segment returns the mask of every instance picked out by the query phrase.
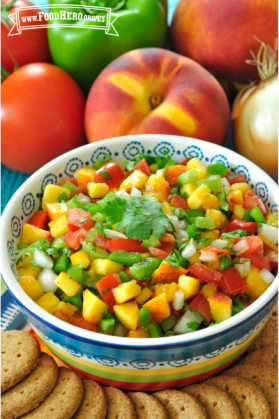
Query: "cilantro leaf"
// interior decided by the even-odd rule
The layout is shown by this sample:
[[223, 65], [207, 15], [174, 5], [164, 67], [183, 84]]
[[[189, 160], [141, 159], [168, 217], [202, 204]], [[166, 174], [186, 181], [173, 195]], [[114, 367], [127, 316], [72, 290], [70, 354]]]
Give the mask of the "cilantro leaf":
[[151, 156], [147, 155], [143, 155], [141, 154], [137, 156], [136, 161], [138, 162], [144, 158], [147, 162], [149, 166], [150, 165], [156, 163], [158, 164], [159, 169], [162, 169], [167, 167], [176, 165], [175, 161], [171, 159], [167, 151], [165, 149], [161, 158], [159, 157]]
[[240, 251], [232, 249], [233, 248], [227, 247], [225, 247], [222, 249], [229, 250], [233, 253], [235, 254], [236, 253], [240, 253]]
[[198, 229], [196, 225], [196, 223], [194, 223], [190, 225], [187, 228], [187, 233], [189, 237], [189, 242], [191, 239], [195, 240], [197, 238], [198, 234]]
[[36, 197], [39, 198], [40, 206], [39, 204], [39, 209], [38, 209], [39, 211], [42, 210], [42, 202], [44, 193], [44, 189], [42, 189], [41, 192], [36, 194]]
[[133, 170], [134, 166], [136, 163], [137, 162], [126, 160], [124, 160], [124, 162], [126, 165], [126, 169], [129, 173], [130, 172]]
[[187, 326], [189, 328], [194, 330], [195, 331], [199, 328], [200, 324], [198, 322], [195, 321], [187, 323], [186, 327]]
[[179, 251], [177, 249], [173, 249], [173, 253], [168, 256], [165, 260], [169, 264], [178, 268], [181, 267], [185, 268], [189, 266], [190, 263], [189, 262], [187, 259], [183, 258]]
[[107, 287], [106, 289], [101, 291], [102, 296], [103, 295], [107, 293], [107, 292], [111, 290]]
[[103, 205], [102, 213], [106, 216], [106, 220], [109, 224], [113, 225], [121, 221], [123, 217], [124, 211], [125, 213], [126, 204], [127, 204], [125, 200], [121, 199], [118, 195], [114, 195], [113, 199], [112, 199], [104, 204]]
[[84, 224], [88, 224], [88, 221], [87, 220], [83, 218], [79, 218], [77, 221]]
[[21, 262], [23, 261], [23, 256], [21, 255], [16, 262], [16, 266], [17, 265]]
[[229, 205], [228, 203], [224, 201], [225, 202], [220, 202], [220, 204], [217, 208], [217, 210], [221, 211], [220, 210], [227, 212], [229, 211]]
[[192, 310], [191, 310], [186, 302], [184, 304], [185, 311], [190, 311], [195, 314], [202, 319], [203, 322], [207, 323], [207, 322], [204, 318], [198, 311]]
[[210, 323], [208, 327], [209, 327], [222, 323], [219, 321], [214, 322], [216, 323]]
[[101, 221], [99, 221], [95, 224], [95, 228], [96, 228], [98, 233], [102, 235], [104, 237], [106, 237], [104, 231], [104, 229], [108, 226], [103, 225]]
[[62, 253], [62, 249], [58, 249], [58, 248], [53, 247], [48, 249], [47, 250], [47, 254], [53, 256], [57, 256], [61, 254]]
[[226, 255], [222, 255], [219, 259], [219, 269], [220, 271], [225, 270], [227, 270], [230, 265], [230, 258]]
[[103, 171], [100, 171], [100, 173], [106, 181], [111, 180], [112, 180], [112, 176], [105, 170], [101, 170]]
[[225, 236], [227, 238], [231, 238], [247, 236], [247, 234], [248, 234], [246, 230], [238, 229], [232, 232], [222, 233], [221, 237], [222, 236]]
[[241, 264], [243, 264], [251, 260], [249, 259], [243, 259], [241, 262]]

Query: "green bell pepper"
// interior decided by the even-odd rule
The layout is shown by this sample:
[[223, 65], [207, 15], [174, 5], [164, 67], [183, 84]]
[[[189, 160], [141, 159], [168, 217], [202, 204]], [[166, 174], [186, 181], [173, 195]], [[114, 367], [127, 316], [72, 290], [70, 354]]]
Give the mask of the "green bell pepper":
[[127, 252], [123, 251], [119, 250], [121, 251], [115, 251], [111, 253], [110, 254], [108, 258], [110, 260], [120, 264], [130, 266], [136, 263], [142, 262], [140, 261], [142, 260], [140, 254], [141, 253], [133, 252]]
[[150, 278], [153, 273], [160, 265], [163, 259], [151, 257], [147, 257], [144, 261], [133, 265], [130, 269], [131, 273], [132, 273], [133, 277], [139, 280], [143, 280], [149, 278]]
[[[51, 21], [58, 26], [48, 27], [48, 39], [52, 57], [55, 65], [63, 69], [73, 77], [85, 93], [89, 91], [95, 79], [106, 66], [121, 55], [129, 51], [140, 48], [153, 47], [166, 48], [167, 26], [166, 12], [162, 3], [166, 4], [166, 0], [66, 0], [58, 1], [50, 0], [57, 6], [52, 8], [53, 14], [58, 13], [59, 18]], [[93, 13], [91, 8], [86, 10], [86, 6], [100, 6], [110, 8], [113, 15], [118, 17], [113, 25], [119, 36], [112, 36], [101, 30], [76, 27], [81, 24], [89, 27], [94, 24], [87, 19], [81, 20], [67, 20], [67, 24], [74, 27], [63, 27], [58, 25], [65, 24], [65, 20], [61, 19], [60, 11], [65, 11], [64, 5], [78, 5], [82, 7], [74, 9], [78, 14], [82, 13], [83, 16]]]

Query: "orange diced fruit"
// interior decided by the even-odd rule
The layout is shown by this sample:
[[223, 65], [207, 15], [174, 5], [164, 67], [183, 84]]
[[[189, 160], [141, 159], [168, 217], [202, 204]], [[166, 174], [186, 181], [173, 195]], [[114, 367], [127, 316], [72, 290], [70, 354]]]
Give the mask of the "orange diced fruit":
[[42, 308], [48, 312], [52, 312], [51, 311], [55, 306], [59, 304], [60, 301], [58, 297], [56, 297], [54, 293], [50, 291], [46, 293], [37, 300], [36, 303]]
[[270, 284], [268, 284], [261, 278], [260, 273], [261, 271], [257, 268], [254, 266], [252, 264], [249, 273], [245, 279], [249, 287], [246, 289], [245, 294], [256, 299], [259, 297], [266, 291]]
[[218, 321], [222, 322], [223, 321], [228, 319], [233, 316], [232, 315], [232, 300], [224, 294], [218, 293], [208, 298], [211, 313], [215, 322]]
[[25, 275], [20, 278], [20, 279], [19, 283], [28, 296], [34, 301], [38, 300], [44, 293], [44, 292], [39, 282], [36, 278], [31, 275]]
[[188, 270], [181, 268], [183, 267], [176, 268], [178, 267], [173, 266], [168, 263], [164, 261], [163, 261], [157, 270], [155, 270], [152, 276], [152, 281], [157, 283], [159, 282], [168, 283], [173, 282], [177, 282], [180, 275], [187, 274]]
[[77, 178], [77, 184], [80, 185], [83, 183], [85, 183], [94, 182], [95, 178], [95, 174], [96, 170], [94, 168], [84, 167], [78, 171]]
[[26, 222], [23, 226], [21, 241], [22, 243], [29, 244], [29, 245], [40, 239], [49, 239], [50, 235], [50, 232], [36, 227], [31, 225], [27, 223]]
[[131, 329], [127, 336], [129, 338], [148, 338], [150, 337], [149, 333], [145, 327], [138, 327], [135, 331]]
[[155, 321], [156, 323], [160, 323], [165, 319], [170, 316], [171, 312], [167, 296], [165, 292], [161, 294], [146, 302], [143, 306], [143, 308], [149, 308], [151, 311], [150, 321]]
[[197, 279], [186, 275], [182, 275], [179, 277], [178, 284], [178, 289], [182, 291], [183, 291], [185, 300], [186, 300], [198, 294], [200, 289], [199, 287], [201, 282]]
[[173, 282], [169, 284], [157, 284], [155, 289], [156, 295], [157, 296], [165, 292], [166, 293], [168, 302], [172, 302], [174, 299], [174, 294], [178, 289], [178, 284], [174, 282]]
[[169, 183], [165, 180], [163, 176], [158, 175], [154, 174], [149, 177], [145, 185], [146, 186], [152, 186], [154, 189], [154, 191], [161, 192], [168, 195], [170, 192], [170, 188]]
[[204, 298], [207, 299], [212, 296], [218, 292], [217, 288], [215, 284], [205, 284], [202, 288], [201, 292]]
[[136, 301], [133, 301], [129, 302], [118, 305], [113, 306], [114, 311], [116, 316], [121, 323], [129, 330], [136, 330], [138, 324], [139, 316], [139, 309], [137, 304]]

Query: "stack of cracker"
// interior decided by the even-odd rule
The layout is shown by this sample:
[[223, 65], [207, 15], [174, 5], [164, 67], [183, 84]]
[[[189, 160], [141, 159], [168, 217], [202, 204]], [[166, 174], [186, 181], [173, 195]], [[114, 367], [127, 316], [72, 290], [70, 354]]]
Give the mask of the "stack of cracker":
[[177, 390], [171, 389], [158, 391], [151, 395], [143, 392], [126, 392], [113, 387], [102, 386], [89, 379], [80, 379], [76, 373], [69, 369], [57, 366], [54, 360], [46, 354], [42, 353], [36, 339], [29, 332], [15, 331], [2, 333], [2, 377], [1, 381], [2, 399], [2, 419], [14, 419], [20, 417], [26, 419], [184, 419], [278, 419], [278, 309], [275, 309], [263, 331], [249, 348], [245, 356], [231, 367], [225, 370], [220, 374], [201, 383], [187, 386]]

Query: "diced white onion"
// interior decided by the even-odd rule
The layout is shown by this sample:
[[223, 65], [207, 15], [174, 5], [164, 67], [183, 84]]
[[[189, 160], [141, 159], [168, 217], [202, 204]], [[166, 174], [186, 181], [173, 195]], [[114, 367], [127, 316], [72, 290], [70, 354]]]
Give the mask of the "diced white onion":
[[261, 208], [264, 213], [265, 215], [267, 211], [266, 212], [266, 208], [264, 204], [261, 199], [258, 199], [259, 205], [260, 203]]
[[229, 183], [228, 179], [224, 177], [224, 178], [221, 179], [222, 187], [222, 193], [224, 190], [225, 194], [229, 194], [231, 189], [230, 183]]
[[124, 189], [121, 189], [114, 193], [117, 195], [121, 196], [123, 193], [127, 193], [127, 192], [126, 188], [122, 188]]
[[277, 262], [278, 264], [278, 253], [274, 252], [276, 251], [272, 251], [268, 253], [267, 254], [267, 255], [269, 259], [270, 262], [275, 262], [275, 263]]
[[[242, 278], [244, 278], [249, 274], [250, 270], [250, 265], [251, 267], [250, 260], [247, 261], [243, 263], [238, 264], [238, 263], [233, 266], [239, 271], [239, 272]], [[240, 261], [243, 261], [243, 259], [240, 259]]]
[[184, 220], [180, 220], [182, 221], [179, 221], [179, 229], [182, 230], [186, 230], [186, 224]]
[[[172, 223], [175, 229], [175, 230], [179, 229], [179, 221], [178, 217], [174, 216], [176, 215], [165, 214], [169, 219]], [[172, 231], [172, 227], [170, 224], [167, 229], [167, 230]]]
[[187, 310], [185, 314], [180, 318], [173, 329], [174, 333], [178, 334], [182, 334], [191, 333], [195, 331], [191, 328], [187, 327], [187, 324], [193, 322], [198, 322], [200, 325], [202, 321], [202, 317], [189, 310]]
[[156, 176], [157, 175], [164, 177], [165, 177], [166, 169], [166, 168], [162, 169], [158, 169], [156, 172]]
[[201, 261], [206, 262], [213, 262], [218, 260], [218, 257], [216, 252], [206, 251], [201, 250], [201, 252], [200, 257], [199, 257]]
[[178, 230], [174, 233], [178, 240], [188, 239], [189, 238], [188, 233], [184, 230], [180, 230], [180, 229]]
[[180, 212], [179, 208], [175, 208], [175, 212], [174, 215], [177, 216], [178, 219], [180, 219]]
[[249, 249], [249, 246], [246, 240], [244, 239], [241, 240], [237, 243], [234, 245], [232, 249], [237, 251], [241, 253], [242, 253]]
[[44, 292], [50, 292], [48, 291], [55, 292], [57, 288], [57, 286], [54, 282], [57, 276], [51, 269], [46, 269], [45, 267], [39, 274], [37, 278]]
[[265, 268], [263, 268], [260, 273], [259, 276], [268, 284], [272, 283], [274, 281], [275, 277], [274, 275]]
[[133, 186], [130, 194], [130, 196], [137, 197], [141, 197], [142, 195], [141, 191], [138, 189], [134, 187]]
[[117, 231], [112, 230], [108, 229], [104, 229], [104, 232], [106, 236], [107, 237], [111, 239], [116, 239], [121, 238], [128, 239], [128, 237], [124, 235], [124, 234]]
[[127, 202], [130, 202], [133, 197], [128, 194], [128, 193], [125, 192], [120, 195], [121, 199], [123, 199]]
[[228, 240], [216, 239], [217, 240], [213, 240], [210, 245], [211, 246], [222, 249], [222, 248], [227, 247], [228, 243]]
[[150, 192], [154, 191], [154, 187], [151, 185], [147, 185], [145, 189], [146, 192]]
[[261, 227], [258, 228], [258, 233], [261, 234], [269, 240], [274, 244], [277, 244], [278, 242], [278, 228], [271, 226], [267, 224], [262, 224]]
[[174, 293], [173, 308], [176, 310], [181, 310], [183, 308], [185, 299], [184, 294], [182, 290], [179, 290], [175, 292]]
[[197, 245], [196, 241], [192, 241], [183, 249], [181, 255], [182, 253], [183, 258], [189, 259], [192, 256], [196, 253], [197, 249]]
[[90, 202], [90, 197], [84, 194], [80, 193], [77, 196], [77, 201], [81, 203], [82, 202]]
[[51, 257], [41, 250], [37, 249], [36, 248], [33, 255], [33, 259], [36, 265], [42, 268], [52, 269], [53, 265], [53, 260]]

